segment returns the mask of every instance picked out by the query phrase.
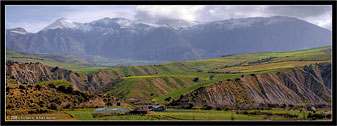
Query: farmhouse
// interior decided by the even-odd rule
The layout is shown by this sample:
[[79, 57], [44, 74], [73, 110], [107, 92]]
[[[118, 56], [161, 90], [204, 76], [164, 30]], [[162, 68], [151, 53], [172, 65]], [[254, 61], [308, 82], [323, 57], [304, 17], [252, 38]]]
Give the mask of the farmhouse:
[[153, 111], [162, 111], [160, 112], [166, 111], [166, 107], [161, 105], [154, 105], [156, 106], [151, 106], [153, 107], [152, 110]]
[[162, 105], [146, 105], [144, 106], [148, 107], [149, 111], [156, 111], [154, 112], [162, 111], [166, 111], [166, 107]]
[[143, 105], [143, 106], [133, 108], [135, 109], [129, 113], [131, 114], [148, 114], [149, 112], [149, 108], [147, 106]]

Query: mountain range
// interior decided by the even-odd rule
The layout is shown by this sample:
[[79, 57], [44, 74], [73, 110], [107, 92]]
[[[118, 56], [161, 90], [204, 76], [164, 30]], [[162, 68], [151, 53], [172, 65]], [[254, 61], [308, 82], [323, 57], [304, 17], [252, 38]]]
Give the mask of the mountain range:
[[133, 60], [162, 61], [181, 61], [202, 59], [218, 57], [223, 55], [243, 53], [274, 51], [285, 51], [309, 48], [321, 46], [331, 45], [331, 31], [299, 19], [290, 17], [280, 16], [272, 17], [260, 17], [233, 19], [223, 20], [204, 23], [194, 22], [179, 20], [162, 20], [157, 22], [151, 23], [142, 22], [123, 18], [105, 18], [87, 23], [81, 23], [73, 22], [65, 18], [60, 18], [53, 23], [36, 33], [29, 33], [25, 29], [21, 28], [10, 29], [6, 30], [6, 48], [16, 51], [34, 53], [43, 53], [59, 55], [72, 55], [87, 59], [104, 58], [114, 60], [128, 59]]

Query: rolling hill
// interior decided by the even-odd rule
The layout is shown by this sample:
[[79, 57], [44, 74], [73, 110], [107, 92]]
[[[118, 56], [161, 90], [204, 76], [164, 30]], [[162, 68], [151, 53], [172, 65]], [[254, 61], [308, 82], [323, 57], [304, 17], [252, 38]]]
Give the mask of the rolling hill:
[[[322, 63], [331, 63], [331, 46], [322, 47], [286, 52], [266, 52], [245, 54], [241, 54], [226, 56], [219, 58], [180, 62], [172, 62], [159, 65], [141, 66], [136, 66], [113, 68], [116, 71], [122, 71], [131, 75], [133, 77], [126, 77], [122, 78], [123, 84], [117, 84], [113, 89], [107, 93], [123, 96], [124, 99], [138, 97], [145, 97], [150, 96], [151, 92], [143, 91], [148, 89], [136, 88], [124, 88], [127, 87], [133, 87], [133, 85], [141, 85], [145, 87], [155, 84], [155, 83], [149, 80], [153, 79], [172, 77], [183, 79], [187, 78], [191, 81], [198, 76], [200, 82], [192, 82], [193, 85], [187, 86], [178, 90], [174, 90], [167, 93], [162, 91], [158, 88], [152, 89], [152, 92], [161, 92], [161, 94], [154, 93], [152, 101], [155, 101], [159, 103], [167, 103], [175, 99], [179, 98], [181, 94], [186, 94], [201, 87], [203, 87], [229, 79], [235, 80], [243, 75], [257, 74], [262, 73], [267, 73], [300, 68], [313, 64]], [[135, 96], [128, 95], [129, 92], [137, 92]], [[165, 101], [167, 97], [171, 97], [171, 100]], [[166, 81], [162, 81], [169, 85], [173, 85]], [[136, 67], [138, 70], [131, 69]], [[144, 72], [150, 70], [153, 72]], [[157, 75], [152, 73], [157, 72]], [[213, 75], [212, 79], [209, 78]]]
[[[275, 96], [270, 96], [270, 94], [276, 93], [284, 97], [282, 102], [297, 103], [302, 104], [306, 103], [323, 104], [329, 104], [331, 89], [331, 66], [331, 46], [326, 46], [315, 48], [284, 52], [264, 52], [229, 55], [224, 55], [218, 58], [179, 62], [169, 62], [161, 64], [137, 66], [106, 67], [103, 69], [92, 67], [84, 68], [79, 71], [72, 72], [62, 69], [56, 70], [59, 72], [47, 72], [46, 74], [50, 76], [49, 80], [59, 80], [57, 76], [76, 85], [78, 89], [95, 93], [101, 93], [110, 94], [115, 96], [126, 102], [139, 103], [149, 103], [153, 102], [158, 103], [170, 104], [190, 104], [182, 102], [187, 101], [193, 101], [192, 96], [197, 99], [205, 97], [209, 90], [222, 85], [228, 88], [219, 88], [220, 92], [213, 93], [220, 93], [232, 92], [232, 94], [243, 92], [248, 92], [249, 87], [253, 88], [250, 92], [257, 92], [262, 98], [252, 97], [250, 95], [255, 93], [245, 94], [238, 98], [241, 104], [243, 99], [250, 99], [248, 103], [260, 103], [262, 99], [267, 99], [261, 103], [276, 103]], [[5, 74], [20, 81], [25, 81], [22, 78], [33, 76], [34, 80], [33, 84], [41, 81], [38, 69], [30, 70], [23, 67], [31, 64], [6, 64], [7, 69], [11, 68], [11, 72]], [[213, 104], [218, 104], [211, 98], [206, 98], [204, 103], [191, 102], [196, 105]], [[38, 64], [40, 69], [47, 69], [47, 71], [53, 71], [53, 67], [44, 67]], [[236, 101], [227, 99], [228, 105], [236, 104]], [[25, 76], [18, 76], [14, 73], [19, 73], [24, 70]], [[286, 97], [300, 99], [295, 101], [286, 100]], [[305, 85], [306, 81], [313, 85]], [[266, 87], [270, 92], [263, 91]], [[253, 75], [258, 78], [249, 77]], [[300, 87], [297, 89], [292, 86]], [[194, 96], [194, 92], [198, 92]]]
[[71, 70], [79, 70], [85, 68], [90, 68], [95, 67], [99, 68], [99, 66], [92, 62], [70, 55], [66, 55], [62, 56], [63, 55], [44, 54], [38, 54], [23, 52], [19, 52], [11, 50], [6, 48], [6, 61], [13, 60], [11, 61], [16, 61], [22, 63], [28, 63], [33, 62], [31, 63], [39, 62], [47, 66], [54, 67], [58, 67]]

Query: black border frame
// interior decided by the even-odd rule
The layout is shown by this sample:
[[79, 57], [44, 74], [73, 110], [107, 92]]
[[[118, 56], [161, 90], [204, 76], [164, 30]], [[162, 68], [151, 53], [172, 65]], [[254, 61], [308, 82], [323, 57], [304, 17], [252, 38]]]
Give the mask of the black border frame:
[[[337, 103], [336, 94], [337, 90], [336, 89], [336, 57], [336, 20], [337, 16], [336, 11], [336, 5], [337, 1], [1, 1], [1, 33], [1, 90], [1, 125], [98, 125], [164, 125], [332, 125], [337, 126], [336, 117], [336, 107]], [[5, 81], [5, 14], [5, 5], [332, 5], [332, 49], [333, 47], [332, 56], [332, 65], [333, 71], [332, 78], [333, 90], [332, 117], [332, 121], [5, 121]]]

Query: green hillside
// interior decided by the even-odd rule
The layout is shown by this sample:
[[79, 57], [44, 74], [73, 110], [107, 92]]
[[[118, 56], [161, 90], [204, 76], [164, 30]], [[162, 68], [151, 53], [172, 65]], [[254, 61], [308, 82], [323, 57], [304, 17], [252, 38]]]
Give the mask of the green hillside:
[[6, 61], [10, 60], [17, 61], [23, 63], [35, 62], [39, 62], [47, 66], [55, 67], [57, 66], [61, 68], [72, 70], [76, 70], [81, 69], [90, 68], [96, 65], [83, 59], [73, 56], [70, 55], [62, 56], [47, 54], [34, 54], [17, 52], [9, 49], [6, 49]]
[[[217, 58], [180, 62], [169, 62], [161, 64], [140, 66], [101, 67], [93, 66], [90, 62], [71, 56], [59, 56], [55, 57], [46, 54], [30, 55], [22, 53], [19, 53], [6, 49], [6, 60], [13, 60], [21, 62], [40, 62], [45, 65], [54, 67], [59, 66], [60, 68], [69, 69], [76, 72], [93, 73], [103, 70], [113, 71], [116, 73], [116, 77], [120, 76], [123, 79], [118, 83], [113, 85], [113, 88], [105, 93], [114, 95], [126, 101], [131, 98], [137, 99], [146, 102], [167, 103], [175, 99], [179, 98], [182, 94], [186, 94], [201, 87], [208, 86], [220, 81], [226, 81], [228, 78], [233, 80], [240, 77], [240, 76], [255, 73], [262, 73], [276, 71], [318, 63], [331, 62], [331, 46], [284, 52], [264, 52], [244, 54], [227, 55], [222, 57]], [[164, 100], [168, 98], [171, 100]]]
[[[186, 94], [201, 87], [207, 86], [215, 83], [221, 80], [224, 81], [228, 79], [233, 79], [238, 78], [242, 75], [248, 75], [254, 73], [262, 73], [276, 71], [313, 64], [327, 62], [331, 62], [331, 46], [325, 46], [316, 48], [285, 52], [265, 52], [245, 54], [240, 54], [224, 56], [219, 58], [208, 59], [180, 62], [170, 62], [158, 65], [137, 66], [123, 67], [115, 67], [111, 69], [124, 76], [131, 76], [129, 77], [124, 77], [121, 82], [115, 85], [114, 89], [107, 92], [118, 96], [123, 99], [134, 98], [142, 99], [146, 101], [154, 101], [157, 103], [167, 103], [169, 102], [164, 100], [171, 97], [171, 101], [178, 98], [181, 94]], [[165, 78], [173, 78], [176, 80], [184, 80], [193, 84], [184, 85], [179, 88], [173, 87], [171, 83], [165, 81]], [[153, 79], [157, 79], [163, 82], [159, 87], [157, 83], [152, 81]], [[199, 78], [199, 82], [192, 82], [195, 77]], [[167, 91], [164, 91], [160, 88], [167, 88]], [[150, 97], [151, 92], [154, 95]], [[211, 76], [213, 76], [211, 80]]]

